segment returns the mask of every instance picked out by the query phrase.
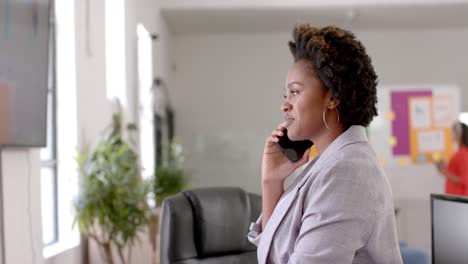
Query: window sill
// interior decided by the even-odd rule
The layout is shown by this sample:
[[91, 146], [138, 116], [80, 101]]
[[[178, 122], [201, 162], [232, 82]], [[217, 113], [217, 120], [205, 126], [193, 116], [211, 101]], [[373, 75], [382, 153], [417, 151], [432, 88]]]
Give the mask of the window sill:
[[74, 248], [80, 245], [80, 243], [79, 239], [70, 239], [68, 240], [54, 243], [43, 248], [43, 256], [46, 260], [53, 257], [58, 255], [66, 251]]

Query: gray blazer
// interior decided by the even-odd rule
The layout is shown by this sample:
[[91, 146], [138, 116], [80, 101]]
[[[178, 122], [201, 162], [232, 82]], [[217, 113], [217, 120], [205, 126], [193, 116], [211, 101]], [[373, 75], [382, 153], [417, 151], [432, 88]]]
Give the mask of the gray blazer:
[[402, 263], [396, 231], [393, 200], [389, 184], [372, 148], [368, 143], [365, 128], [361, 126], [352, 126], [335, 140], [319, 157], [311, 161], [285, 192], [278, 203], [264, 230], [261, 230], [261, 214], [256, 223], [251, 224], [248, 237], [251, 242], [258, 246], [257, 254], [259, 263], [297, 263], [330, 264], [360, 263], [397, 264]]

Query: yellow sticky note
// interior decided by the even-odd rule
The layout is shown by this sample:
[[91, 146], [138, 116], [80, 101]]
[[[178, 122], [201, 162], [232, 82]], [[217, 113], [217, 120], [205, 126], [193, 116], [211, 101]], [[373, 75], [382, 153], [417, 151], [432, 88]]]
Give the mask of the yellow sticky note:
[[379, 159], [379, 162], [381, 166], [385, 166], [386, 161], [384, 160], [386, 159]]
[[396, 146], [397, 145], [397, 141], [396, 137], [392, 136], [388, 139], [388, 144], [392, 147]]
[[436, 152], [432, 154], [432, 159], [434, 162], [438, 162], [440, 161], [442, 157], [440, 153], [438, 152]]
[[409, 165], [409, 161], [408, 158], [399, 158], [399, 165], [403, 167], [405, 167]]
[[389, 121], [393, 121], [395, 118], [395, 113], [393, 112], [388, 112], [387, 114], [387, 118]]

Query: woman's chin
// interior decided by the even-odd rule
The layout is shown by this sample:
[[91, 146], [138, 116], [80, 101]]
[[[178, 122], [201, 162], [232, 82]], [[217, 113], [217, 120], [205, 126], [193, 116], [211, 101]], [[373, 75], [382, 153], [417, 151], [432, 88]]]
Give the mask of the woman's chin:
[[293, 132], [295, 131], [289, 131], [288, 129], [288, 138], [292, 141], [296, 141], [300, 140], [297, 134], [295, 133]]
[[291, 141], [295, 141], [306, 140], [307, 138], [306, 136], [302, 135], [298, 134], [300, 133], [295, 133], [295, 131], [289, 131], [288, 129], [288, 137]]
[[288, 130], [287, 133], [288, 138], [292, 141], [297, 141], [306, 139], [307, 138], [303, 135], [304, 134], [299, 132], [301, 132], [300, 129], [296, 129], [294, 126], [290, 126], [286, 129]]

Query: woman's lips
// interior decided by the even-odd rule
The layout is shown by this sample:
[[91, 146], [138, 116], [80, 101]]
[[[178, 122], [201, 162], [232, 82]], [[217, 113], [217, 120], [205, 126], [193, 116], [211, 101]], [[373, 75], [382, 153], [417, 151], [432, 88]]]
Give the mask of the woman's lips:
[[285, 117], [284, 120], [285, 126], [289, 126], [294, 120], [294, 118], [289, 117]]

